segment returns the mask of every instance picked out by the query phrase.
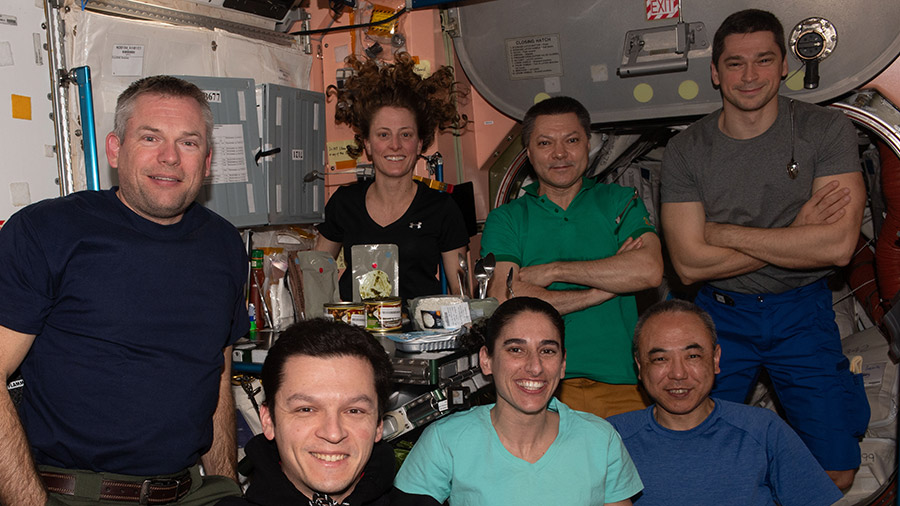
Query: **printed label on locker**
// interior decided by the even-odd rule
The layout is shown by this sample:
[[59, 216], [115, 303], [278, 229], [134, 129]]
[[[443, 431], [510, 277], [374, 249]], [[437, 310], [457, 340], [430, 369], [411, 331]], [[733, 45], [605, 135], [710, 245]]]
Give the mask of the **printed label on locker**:
[[112, 49], [111, 62], [112, 76], [138, 76], [142, 75], [142, 68], [144, 53], [144, 45], [115, 44]]
[[212, 143], [213, 147], [210, 176], [204, 179], [204, 184], [239, 183], [248, 182], [248, 173], [242, 124], [222, 124], [214, 126]]
[[300, 161], [304, 160], [304, 151], [301, 149], [292, 149], [291, 152], [292, 160], [296, 161]]
[[222, 103], [222, 98], [221, 91], [215, 90], [203, 90], [203, 92], [206, 96], [208, 102], [213, 103]]

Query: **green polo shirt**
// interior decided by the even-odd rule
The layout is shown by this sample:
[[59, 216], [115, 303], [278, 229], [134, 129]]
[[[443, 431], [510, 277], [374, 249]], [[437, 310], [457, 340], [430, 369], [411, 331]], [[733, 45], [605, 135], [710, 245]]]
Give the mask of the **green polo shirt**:
[[[647, 232], [655, 232], [641, 198], [628, 203], [635, 190], [616, 185], [598, 184], [592, 179], [583, 178], [581, 189], [567, 209], [562, 209], [545, 196], [538, 195], [538, 182], [525, 187], [525, 195], [492, 211], [487, 218], [481, 243], [481, 256], [492, 252], [497, 260], [513, 262], [522, 267], [544, 264], [555, 261], [580, 261], [600, 259], [614, 255], [627, 238], [636, 238]], [[632, 358], [631, 341], [637, 314], [634, 295], [621, 295], [603, 303], [563, 316], [566, 326], [567, 378], [583, 377], [611, 384], [637, 384], [637, 377]], [[580, 290], [587, 286], [564, 283], [552, 283], [549, 290]], [[619, 226], [614, 220], [628, 205]]]

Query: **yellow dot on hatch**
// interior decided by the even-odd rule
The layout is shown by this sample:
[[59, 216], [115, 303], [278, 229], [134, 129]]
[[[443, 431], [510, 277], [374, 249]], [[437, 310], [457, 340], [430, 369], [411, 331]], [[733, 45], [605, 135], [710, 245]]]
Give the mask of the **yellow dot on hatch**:
[[546, 93], [542, 92], [539, 93], [535, 95], [533, 103], [536, 104], [540, 102], [549, 98], [550, 98], [550, 95]]
[[678, 88], [678, 93], [680, 97], [686, 100], [691, 100], [697, 97], [699, 90], [699, 86], [695, 81], [691, 80], [686, 80], [681, 82]]
[[793, 91], [797, 91], [803, 89], [803, 81], [805, 77], [805, 71], [799, 71], [794, 73], [784, 82], [787, 88]]
[[653, 96], [653, 89], [650, 85], [645, 83], [642, 83], [635, 86], [633, 92], [633, 96], [638, 102], [645, 103], [649, 102]]

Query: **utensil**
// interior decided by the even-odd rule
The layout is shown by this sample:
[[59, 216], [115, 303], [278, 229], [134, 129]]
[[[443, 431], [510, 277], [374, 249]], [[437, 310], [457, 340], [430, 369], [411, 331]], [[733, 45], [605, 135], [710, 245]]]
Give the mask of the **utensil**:
[[471, 292], [469, 288], [469, 278], [468, 265], [466, 256], [459, 252], [458, 257], [459, 267], [462, 274], [462, 283], [460, 286], [461, 294], [467, 297], [471, 297]]
[[485, 294], [489, 277], [486, 271], [483, 258], [479, 258], [475, 263], [474, 272], [474, 277], [478, 284], [478, 299], [482, 299], [485, 298]]
[[486, 287], [493, 275], [495, 268], [496, 264], [495, 257], [493, 253], [488, 253], [483, 259], [484, 270], [487, 274], [487, 278]]
[[506, 281], [507, 289], [507, 298], [511, 298], [515, 297], [512, 284], [513, 278], [513, 267], [511, 267], [508, 274]]

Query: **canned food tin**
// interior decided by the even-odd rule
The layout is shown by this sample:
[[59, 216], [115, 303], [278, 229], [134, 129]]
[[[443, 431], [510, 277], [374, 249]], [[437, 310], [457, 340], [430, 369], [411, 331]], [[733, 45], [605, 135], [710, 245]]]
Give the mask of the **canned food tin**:
[[324, 314], [325, 318], [343, 322], [355, 326], [367, 328], [366, 308], [363, 303], [349, 302], [337, 302], [333, 303], [324, 303]]
[[389, 331], [398, 330], [402, 327], [401, 300], [398, 298], [385, 298], [366, 301], [365, 303], [367, 319], [367, 329], [373, 331]]

